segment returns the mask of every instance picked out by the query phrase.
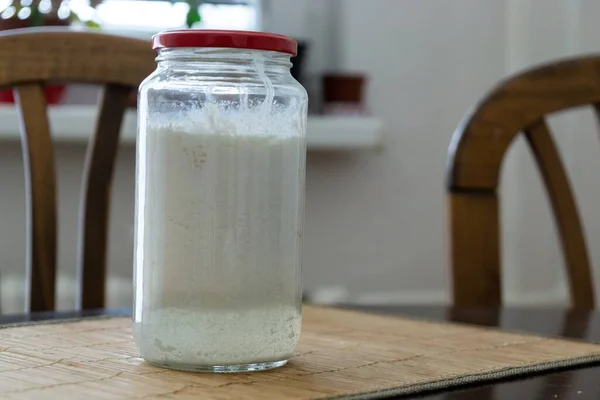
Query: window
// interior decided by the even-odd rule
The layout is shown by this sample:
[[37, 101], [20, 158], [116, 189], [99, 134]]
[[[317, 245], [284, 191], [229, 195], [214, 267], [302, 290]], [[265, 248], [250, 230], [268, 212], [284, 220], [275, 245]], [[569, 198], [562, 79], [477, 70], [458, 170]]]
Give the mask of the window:
[[[186, 27], [186, 17], [190, 8], [189, 2], [183, 1], [129, 0], [105, 0], [97, 6], [95, 11], [89, 7], [89, 0], [71, 0], [69, 4], [71, 9], [83, 18], [94, 18], [105, 31], [138, 36], [148, 36], [162, 30]], [[228, 29], [257, 30], [257, 1], [231, 1], [216, 0], [214, 1], [203, 1], [199, 8], [202, 19], [200, 23], [194, 26], [206, 29]]]
[[[191, 4], [200, 4], [199, 9], [202, 21], [193, 27], [208, 29], [223, 29], [258, 30], [259, 0], [171, 0], [167, 1], [153, 0], [92, 0], [93, 3], [99, 3], [95, 9], [90, 6], [90, 0], [64, 0], [59, 9], [59, 18], [66, 11], [66, 18], [69, 9], [84, 21], [92, 20], [100, 24], [102, 30], [107, 32], [142, 37], [146, 38], [159, 31], [168, 29], [185, 28], [187, 15]], [[28, 10], [33, 0], [0, 0], [0, 11], [13, 3], [20, 4]], [[41, 0], [39, 4], [42, 13], [49, 12], [41, 9], [43, 5], [50, 9], [51, 0]]]

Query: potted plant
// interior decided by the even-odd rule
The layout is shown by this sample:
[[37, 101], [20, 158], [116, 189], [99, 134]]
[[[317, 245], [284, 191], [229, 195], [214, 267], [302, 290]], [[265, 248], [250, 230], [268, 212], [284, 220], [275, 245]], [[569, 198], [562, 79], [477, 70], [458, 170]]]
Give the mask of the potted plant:
[[361, 114], [365, 112], [364, 105], [364, 89], [367, 79], [365, 75], [361, 74], [330, 73], [324, 75], [322, 80], [323, 88], [323, 105], [325, 113], [342, 114]]
[[[68, 2], [63, 0], [30, 0], [29, 2], [18, 0], [12, 0], [5, 9], [0, 12], [0, 30], [8, 30], [31, 27], [44, 26], [69, 26], [73, 22], [77, 22], [85, 26], [98, 28], [98, 24], [93, 20], [84, 21], [68, 7]], [[63, 97], [65, 90], [64, 85], [50, 85], [45, 88], [46, 99], [48, 104], [57, 104]], [[4, 90], [0, 92], [0, 103], [14, 103], [14, 98], [12, 90]], [[90, 5], [95, 8], [102, 0], [90, 0]]]

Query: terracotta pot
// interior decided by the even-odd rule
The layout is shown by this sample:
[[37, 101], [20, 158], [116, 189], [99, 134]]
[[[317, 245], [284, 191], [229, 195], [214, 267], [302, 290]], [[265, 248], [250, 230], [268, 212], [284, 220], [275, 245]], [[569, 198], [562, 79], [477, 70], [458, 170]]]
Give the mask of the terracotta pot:
[[[60, 103], [60, 102], [64, 96], [66, 89], [65, 85], [56, 85], [54, 86], [45, 86], [44, 91], [45, 95], [47, 104], [54, 105]], [[12, 90], [2, 90], [0, 93], [0, 103], [7, 103], [14, 104], [15, 100], [14, 95]]]
[[366, 77], [361, 75], [327, 74], [323, 78], [323, 100], [325, 104], [330, 103], [363, 103], [363, 94]]
[[138, 94], [138, 90], [137, 89], [133, 89], [130, 93], [129, 95], [128, 102], [128, 107], [131, 108], [137, 108], [137, 103], [138, 97], [137, 99]]
[[11, 19], [0, 19], [0, 30], [8, 30], [24, 28], [30, 27], [30, 21], [13, 18], [9, 18]]
[[[54, 85], [52, 86], [48, 86], [44, 88], [47, 104], [58, 104], [62, 99], [66, 90], [65, 85]], [[0, 19], [0, 31], [24, 28], [30, 27], [32, 21], [13, 18], [8, 19]], [[69, 20], [60, 19], [55, 16], [49, 16], [44, 19], [43, 24], [45, 26], [67, 26], [71, 24]], [[12, 90], [2, 90], [0, 93], [0, 103], [8, 103], [13, 104], [15, 101]]]

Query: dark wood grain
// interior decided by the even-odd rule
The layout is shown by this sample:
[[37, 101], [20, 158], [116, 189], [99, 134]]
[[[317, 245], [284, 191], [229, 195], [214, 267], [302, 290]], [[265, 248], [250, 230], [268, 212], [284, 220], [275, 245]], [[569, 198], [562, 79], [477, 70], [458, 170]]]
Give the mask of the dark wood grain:
[[56, 256], [57, 234], [57, 222], [56, 191], [54, 158], [49, 126], [46, 111], [46, 103], [42, 86], [35, 83], [30, 84], [21, 84], [16, 87], [16, 100], [18, 105], [24, 164], [26, 178], [27, 212], [27, 274], [30, 281], [29, 290], [29, 310], [34, 311], [54, 310], [55, 302]]
[[85, 163], [84, 173], [83, 192], [81, 200], [80, 231], [79, 267], [82, 278], [82, 292], [80, 303], [81, 309], [95, 309], [104, 307], [105, 301], [106, 274], [107, 270], [106, 263], [110, 198], [112, 179], [119, 141], [119, 136], [124, 115], [129, 101], [130, 87], [126, 86], [110, 84], [105, 87], [102, 96], [99, 116], [96, 125], [95, 134], [89, 143]]
[[574, 196], [559, 154], [546, 123], [541, 120], [529, 126], [524, 130], [525, 136], [532, 150], [542, 175], [553, 209], [563, 249], [571, 289], [571, 303], [578, 308], [594, 309], [593, 279], [591, 273], [589, 257], [581, 222]]
[[30, 311], [53, 311], [55, 304], [56, 255], [56, 196], [53, 151], [42, 86], [49, 83], [88, 83], [102, 85], [105, 89], [95, 133], [89, 144], [86, 158], [80, 217], [79, 248], [79, 268], [83, 281], [80, 305], [85, 308], [103, 308], [106, 277], [106, 257], [110, 191], [122, 118], [131, 93], [155, 68], [155, 55], [147, 41], [93, 32], [40, 28], [0, 32], [0, 88], [16, 88], [21, 118], [21, 132], [25, 165], [28, 209], [28, 267], [30, 283]]
[[501, 302], [500, 249], [498, 205], [497, 193], [491, 191], [474, 191], [472, 192], [454, 192], [449, 195], [452, 245], [451, 250], [453, 289], [453, 303], [462, 306], [476, 306], [482, 304], [490, 306], [499, 306]]
[[62, 28], [30, 28], [25, 29], [0, 32], [0, 87], [11, 87], [21, 83], [38, 82], [61, 82], [66, 83], [75, 82], [103, 85], [107, 83], [135, 87], [156, 68], [154, 60], [156, 55], [151, 48], [149, 41], [101, 33], [97, 31], [73, 31]]
[[[543, 132], [543, 118], [555, 112], [581, 106], [597, 106], [600, 101], [600, 56], [590, 56], [557, 62], [531, 69], [502, 82], [474, 107], [457, 128], [450, 145], [447, 178], [447, 189], [451, 200], [457, 196], [475, 212], [479, 219], [472, 216], [461, 206], [451, 206], [450, 228], [452, 235], [453, 289], [456, 305], [497, 306], [501, 290], [500, 267], [497, 221], [498, 207], [489, 206], [489, 198], [497, 194], [502, 161], [514, 139], [525, 131], [545, 181], [552, 203], [563, 246], [569, 277], [572, 306], [591, 309], [594, 305], [590, 267], [579, 220], [570, 187], [551, 137]], [[482, 225], [482, 219], [491, 222], [488, 228]], [[471, 275], [470, 282], [464, 280]]]

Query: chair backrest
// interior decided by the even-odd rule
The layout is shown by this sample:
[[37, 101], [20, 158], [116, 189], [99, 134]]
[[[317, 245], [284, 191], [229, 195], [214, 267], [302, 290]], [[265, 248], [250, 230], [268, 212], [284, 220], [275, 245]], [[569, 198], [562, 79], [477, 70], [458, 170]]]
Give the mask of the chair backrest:
[[506, 80], [488, 94], [466, 117], [455, 132], [450, 146], [447, 181], [449, 200], [454, 304], [464, 306], [496, 306], [501, 304], [500, 247], [498, 200], [498, 186], [501, 163], [512, 141], [521, 133], [525, 136], [541, 172], [552, 206], [562, 245], [569, 281], [572, 307], [589, 309], [594, 307], [593, 283], [588, 253], [578, 211], [565, 170], [545, 119], [548, 114], [578, 106], [591, 105], [598, 112], [600, 108], [600, 56], [591, 56], [557, 62], [530, 70]]
[[104, 86], [94, 135], [89, 142], [84, 169], [84, 178], [80, 211], [80, 222], [78, 262], [82, 284], [80, 300], [82, 309], [102, 308], [105, 303], [106, 257], [110, 190], [121, 125], [131, 92], [155, 69], [155, 55], [147, 41], [92, 32], [37, 28], [0, 32], [0, 88], [13, 88], [19, 113], [27, 194], [27, 265], [30, 284], [29, 307], [31, 311], [54, 310], [55, 300], [57, 215], [54, 160], [43, 85], [49, 83], [90, 83]]

